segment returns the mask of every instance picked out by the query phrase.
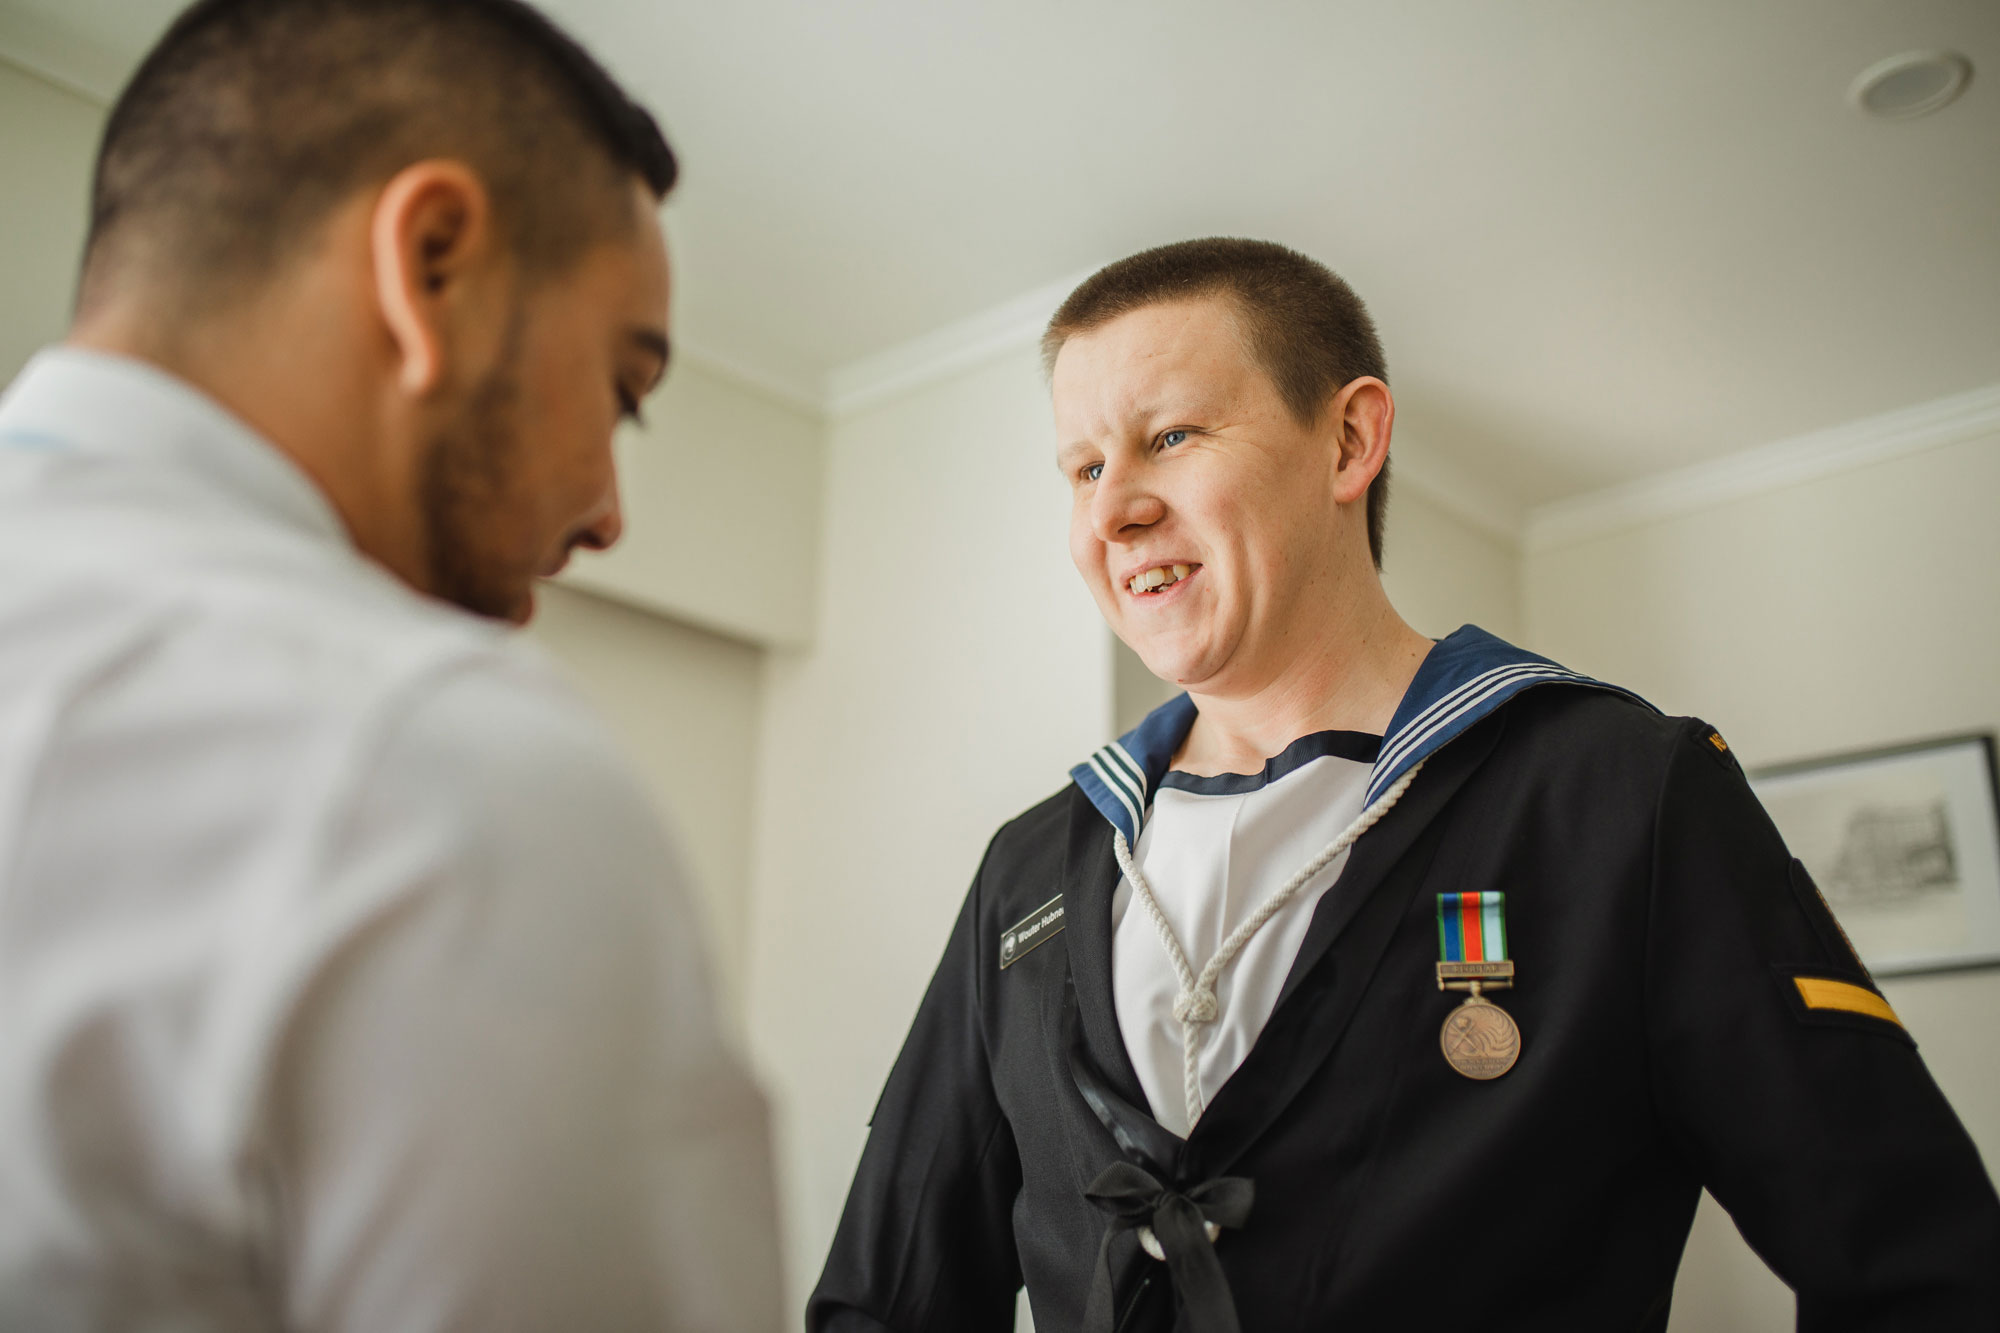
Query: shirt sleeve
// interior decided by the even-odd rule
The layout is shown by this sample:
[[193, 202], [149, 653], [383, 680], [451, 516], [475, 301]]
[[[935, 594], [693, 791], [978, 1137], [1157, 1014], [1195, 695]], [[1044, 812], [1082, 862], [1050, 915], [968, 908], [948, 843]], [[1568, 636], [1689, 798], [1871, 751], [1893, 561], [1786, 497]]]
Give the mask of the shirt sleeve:
[[1013, 1328], [1020, 1277], [1011, 1213], [1022, 1182], [1013, 1132], [997, 1099], [981, 1021], [977, 879], [882, 1094], [833, 1245], [806, 1315], [809, 1333], [916, 1333], [948, 1329], [958, 1333], [1005, 1333]]
[[719, 1037], [696, 923], [678, 863], [640, 789], [582, 707], [535, 673], [503, 666], [460, 671], [420, 692], [394, 723], [341, 820], [326, 834], [315, 966], [276, 1056], [268, 1109], [273, 1203], [286, 1326], [317, 1331], [595, 1329], [771, 1330], [782, 1323], [766, 1105]]
[[1661, 794], [1657, 820], [1646, 985], [1656, 1096], [1688, 1159], [1754, 1249], [1797, 1292], [1799, 1330], [1956, 1330], [2000, 1326], [2000, 1205], [1976, 1149], [1799, 863], [1793, 859], [1712, 727], [1690, 721], [1678, 736]]

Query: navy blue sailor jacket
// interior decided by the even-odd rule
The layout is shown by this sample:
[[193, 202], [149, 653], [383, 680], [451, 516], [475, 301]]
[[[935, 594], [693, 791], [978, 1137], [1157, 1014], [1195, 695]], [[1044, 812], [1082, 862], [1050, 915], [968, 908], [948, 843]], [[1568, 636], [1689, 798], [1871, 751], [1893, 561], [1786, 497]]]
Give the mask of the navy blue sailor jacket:
[[[1149, 794], [1193, 720], [1183, 697], [1077, 769], [1074, 784], [1002, 827], [991, 843], [887, 1085], [806, 1322], [810, 1331], [1008, 1331], [1023, 1284], [1041, 1333], [1344, 1329], [1664, 1330], [1676, 1271], [1701, 1189], [1711, 1190], [1758, 1252], [1797, 1293], [1800, 1330], [2000, 1330], [2000, 1203], [1974, 1146], [1798, 862], [1790, 856], [1721, 736], [1466, 627], [1434, 647], [1385, 735], [1369, 798], [1422, 762], [1404, 796], [1360, 841], [1315, 913], [1267, 1027], [1184, 1141], [1154, 1123], [1121, 1038], [1110, 976], [1115, 827], [1135, 842]], [[1442, 1058], [1439, 1025], [1463, 997], [1439, 991], [1438, 894], [1503, 891], [1516, 986], [1495, 995], [1521, 1032], [1517, 1063], [1493, 1080], [1464, 1078]]]

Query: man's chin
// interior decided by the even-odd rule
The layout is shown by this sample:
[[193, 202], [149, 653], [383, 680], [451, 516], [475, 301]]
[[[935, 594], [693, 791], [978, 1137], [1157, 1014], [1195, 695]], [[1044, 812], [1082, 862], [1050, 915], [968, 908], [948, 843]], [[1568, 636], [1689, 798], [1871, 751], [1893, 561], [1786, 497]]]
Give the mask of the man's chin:
[[538, 606], [535, 585], [531, 583], [520, 594], [514, 605], [502, 618], [518, 627], [526, 626], [532, 619]]
[[1213, 693], [1227, 696], [1236, 693], [1244, 684], [1240, 671], [1231, 669], [1241, 661], [1221, 651], [1211, 642], [1154, 642], [1133, 646], [1134, 651], [1148, 671], [1161, 680], [1189, 693]]
[[1135, 644], [1128, 641], [1128, 645], [1150, 673], [1167, 683], [1180, 683], [1186, 679], [1193, 666], [1188, 653], [1167, 646], [1143, 641]]
[[436, 597], [476, 616], [522, 626], [531, 621], [536, 609], [535, 581], [501, 586], [487, 581], [473, 582], [460, 580], [443, 583], [432, 590]]

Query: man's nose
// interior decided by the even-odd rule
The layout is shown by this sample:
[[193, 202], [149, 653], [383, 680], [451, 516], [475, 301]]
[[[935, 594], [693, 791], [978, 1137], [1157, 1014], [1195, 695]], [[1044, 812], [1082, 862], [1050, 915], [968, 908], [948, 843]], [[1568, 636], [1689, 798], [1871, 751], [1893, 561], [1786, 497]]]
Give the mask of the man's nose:
[[623, 530], [622, 502], [615, 478], [611, 483], [604, 499], [578, 534], [575, 544], [591, 550], [608, 550], [621, 538]]
[[1091, 502], [1090, 515], [1094, 534], [1100, 541], [1109, 542], [1131, 537], [1133, 530], [1157, 523], [1165, 514], [1166, 505], [1145, 483], [1144, 476], [1134, 470], [1107, 465], [1101, 475]]

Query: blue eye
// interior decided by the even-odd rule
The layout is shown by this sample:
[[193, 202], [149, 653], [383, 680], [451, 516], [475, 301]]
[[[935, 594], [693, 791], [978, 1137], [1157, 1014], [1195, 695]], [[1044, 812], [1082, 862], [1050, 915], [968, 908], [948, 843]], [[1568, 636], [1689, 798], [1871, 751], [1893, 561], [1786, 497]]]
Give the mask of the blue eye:
[[1163, 433], [1158, 440], [1163, 447], [1171, 448], [1185, 441], [1191, 433], [1188, 429], [1174, 429]]
[[1088, 481], [1095, 481], [1100, 478], [1103, 467], [1102, 463], [1089, 465], [1082, 470], [1082, 477]]

